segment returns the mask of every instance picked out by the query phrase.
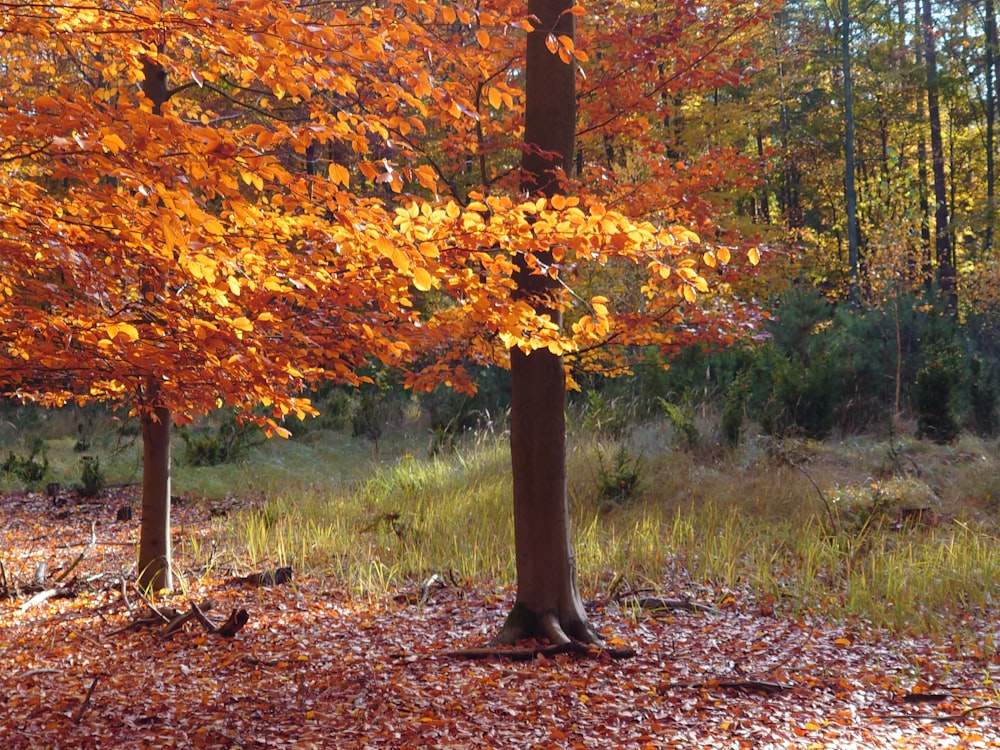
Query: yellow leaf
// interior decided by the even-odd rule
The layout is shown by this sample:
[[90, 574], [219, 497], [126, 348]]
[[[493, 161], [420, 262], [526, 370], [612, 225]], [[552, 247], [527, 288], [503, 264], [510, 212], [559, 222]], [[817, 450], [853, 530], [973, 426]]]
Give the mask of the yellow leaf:
[[433, 279], [430, 273], [425, 268], [419, 267], [414, 269], [413, 280], [414, 278], [414, 286], [420, 291], [429, 291], [433, 285]]
[[129, 342], [133, 342], [139, 340], [139, 333], [136, 327], [128, 323], [105, 323], [105, 329], [108, 335], [109, 339], [113, 340], [119, 336], [123, 337]]
[[729, 249], [724, 247], [720, 247], [716, 252], [716, 257], [720, 262], [724, 264], [728, 264], [731, 259], [731, 255]]
[[493, 108], [498, 109], [502, 106], [503, 100], [501, 92], [498, 89], [490, 87], [488, 94], [489, 103]]
[[696, 293], [693, 287], [689, 285], [684, 285], [682, 288], [682, 293], [686, 301], [693, 304], [696, 300]]
[[220, 236], [225, 234], [225, 228], [221, 222], [213, 218], [209, 218], [203, 223], [202, 227], [205, 231], [211, 234]]
[[229, 276], [227, 280], [228, 285], [230, 290], [234, 296], [240, 296], [241, 289], [238, 281], [234, 276]]
[[481, 28], [477, 32], [476, 36], [479, 44], [483, 49], [488, 49], [490, 42], [490, 38], [488, 33], [485, 29]]
[[246, 170], [241, 170], [240, 175], [243, 181], [248, 185], [253, 185], [256, 189], [261, 190], [263, 189], [263, 181], [260, 175]]
[[752, 247], [748, 252], [748, 257], [752, 265], [758, 265], [760, 261], [760, 252], [756, 247]]
[[850, 646], [851, 644], [851, 640], [842, 636], [841, 638], [837, 638], [834, 642], [834, 644], [841, 647]]
[[703, 263], [711, 268], [715, 268], [717, 264], [716, 260], [716, 256], [710, 251], [706, 251], [703, 255]]

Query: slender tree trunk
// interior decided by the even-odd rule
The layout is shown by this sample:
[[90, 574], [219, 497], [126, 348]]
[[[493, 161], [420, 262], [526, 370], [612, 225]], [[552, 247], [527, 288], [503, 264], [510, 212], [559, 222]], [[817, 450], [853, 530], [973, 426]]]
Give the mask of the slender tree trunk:
[[860, 301], [860, 277], [859, 238], [857, 212], [857, 196], [855, 182], [855, 146], [852, 73], [851, 68], [850, 33], [850, 15], [849, 0], [841, 0], [842, 38], [841, 44], [845, 105], [845, 198], [847, 218], [848, 248], [848, 258], [850, 278], [850, 302], [856, 307]]
[[985, 20], [985, 61], [986, 89], [985, 104], [986, 126], [985, 142], [986, 160], [986, 180], [987, 198], [985, 230], [983, 244], [984, 256], [992, 255], [995, 234], [994, 223], [996, 216], [996, 190], [995, 150], [996, 144], [995, 130], [996, 118], [996, 91], [994, 84], [996, 78], [995, 71], [997, 67], [997, 29], [995, 5], [994, 0], [985, 0], [984, 6]]
[[[930, 206], [928, 192], [927, 147], [925, 133], [925, 109], [923, 96], [917, 96], [916, 114], [919, 130], [918, 153], [918, 197], [921, 244], [920, 251], [920, 270], [925, 292], [930, 296], [933, 286], [933, 267], [930, 231]], [[915, 56], [917, 68], [925, 67], [921, 36], [919, 32], [914, 39]], [[915, 0], [915, 16], [918, 32], [923, 28], [922, 19], [921, 0]]]
[[[539, 638], [558, 644], [575, 640], [587, 643], [599, 643], [599, 636], [589, 623], [577, 589], [574, 555], [570, 538], [566, 480], [565, 426], [565, 375], [562, 359], [543, 348], [527, 354], [516, 348], [511, 351], [511, 446], [517, 586], [516, 601], [495, 641], [502, 645], [524, 638]], [[558, 174], [570, 171], [574, 151], [575, 111], [575, 65], [566, 63], [545, 47], [548, 33], [574, 38], [573, 0], [529, 0], [528, 11], [536, 30], [528, 34], [526, 68], [525, 146], [521, 164], [523, 188], [530, 194], [550, 196], [561, 191]], [[546, 307], [545, 297], [557, 287], [547, 275], [532, 274], [522, 258], [515, 276], [520, 297], [534, 300], [538, 310], [554, 313]], [[545, 263], [549, 255], [542, 252], [540, 262]]]
[[[770, 206], [770, 186], [766, 180], [763, 180], [759, 191], [759, 204], [754, 212], [754, 221], [767, 225], [771, 225]], [[761, 164], [764, 164], [765, 156], [765, 152], [763, 135], [759, 129], [756, 134], [757, 154]]]
[[170, 517], [170, 411], [163, 407], [155, 407], [153, 411], [142, 415], [143, 462], [142, 497], [142, 510], [139, 557], [139, 583], [141, 587], [155, 590], [172, 588], [172, 559]]
[[[170, 411], [158, 403], [159, 387], [152, 381], [146, 394], [148, 410], [141, 415], [143, 447], [142, 509], [139, 556], [139, 586], [155, 590], [172, 588], [172, 560], [170, 518]], [[167, 71], [157, 62], [145, 57], [143, 61], [142, 91], [152, 102], [154, 114], [160, 114], [162, 106], [170, 97], [167, 85]], [[163, 293], [151, 280], [143, 281], [143, 294]]]
[[950, 235], [947, 186], [938, 88], [939, 84], [936, 60], [936, 48], [931, 7], [931, 0], [922, 0], [922, 14], [925, 64], [926, 68], [928, 115], [930, 130], [934, 198], [935, 204], [935, 258], [937, 265], [937, 277], [939, 292], [947, 308], [954, 313], [957, 311], [956, 282]]

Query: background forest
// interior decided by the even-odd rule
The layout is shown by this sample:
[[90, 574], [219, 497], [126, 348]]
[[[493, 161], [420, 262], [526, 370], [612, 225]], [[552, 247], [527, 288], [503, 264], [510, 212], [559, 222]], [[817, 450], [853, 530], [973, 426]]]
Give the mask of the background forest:
[[[194, 495], [226, 496], [292, 481], [252, 474], [260, 456], [297, 450], [261, 444], [264, 432], [287, 433], [302, 450], [347, 435], [353, 469], [331, 461], [326, 470], [356, 500], [359, 455], [401, 461], [399, 470], [468, 472], [481, 460], [495, 464], [495, 436], [506, 433], [511, 388], [506, 356], [511, 345], [547, 349], [565, 361], [570, 377], [569, 409], [584, 485], [571, 487], [580, 527], [594, 531], [610, 510], [661, 505], [649, 539], [671, 526], [674, 548], [685, 544], [672, 517], [701, 481], [683, 472], [665, 500], [661, 475], [688, 460], [747, 471], [790, 467], [803, 484], [795, 498], [822, 545], [841, 532], [860, 545], [876, 517], [899, 523], [902, 511], [955, 514], [972, 499], [984, 513], [993, 510], [999, 490], [976, 471], [960, 490], [944, 468], [929, 480], [915, 455], [928, 443], [991, 467], [984, 444], [1000, 425], [1000, 301], [996, 258], [997, 38], [993, 3], [748, 4], [715, 0], [709, 3], [611, 4], [579, 16], [579, 40], [549, 34], [549, 53], [579, 66], [573, 178], [562, 185], [592, 205], [622, 206], [630, 218], [590, 207], [564, 264], [518, 235], [518, 222], [546, 207], [514, 205], [497, 196], [518, 191], [521, 6], [492, 2], [473, 11], [446, 3], [317, 10], [314, 27], [284, 7], [273, 10], [276, 41], [246, 31], [246, 8], [220, 9], [212, 33], [261, 44], [271, 68], [249, 54], [231, 59], [181, 28], [191, 19], [151, 5], [134, 18], [85, 8], [40, 21], [26, 12], [4, 44], [49, 75], [3, 74], [26, 104], [5, 114], [7, 215], [5, 371], [17, 396], [79, 405], [48, 413], [12, 401], [4, 406], [5, 478], [11, 489], [57, 481], [91, 496], [107, 481], [135, 481], [135, 465], [119, 464], [118, 442], [169, 420], [154, 415], [167, 404], [180, 424], [211, 410], [174, 437], [178, 485]], [[564, 333], [509, 298], [512, 260], [495, 249], [498, 238], [560, 280]], [[310, 36], [381, 24], [403, 41], [390, 52], [375, 40], [332, 62]], [[411, 542], [402, 503], [363, 499], [352, 523]], [[869, 447], [845, 449], [860, 470], [850, 482], [806, 470], [828, 439], [857, 438]], [[132, 158], [119, 125], [120, 112], [150, 128], [148, 161]], [[268, 535], [286, 511], [307, 512], [308, 502], [279, 502], [237, 533]], [[130, 41], [130, 67], [111, 64], [101, 47], [112, 34]], [[561, 232], [577, 203], [557, 195], [547, 209]], [[221, 488], [201, 467], [239, 466], [243, 477]], [[487, 554], [489, 575], [507, 575], [501, 547]], [[606, 571], [593, 538], [591, 585]], [[404, 575], [423, 575], [439, 561], [403, 564]], [[637, 566], [651, 576], [663, 561], [656, 554]], [[216, 379], [204, 377], [204, 351], [214, 355]], [[57, 79], [69, 110], [48, 94]], [[68, 111], [79, 133], [64, 136]], [[18, 190], [40, 200], [31, 212]], [[712, 502], [744, 490], [718, 489]], [[462, 516], [443, 503], [437, 517]], [[44, 330], [67, 342], [56, 351]], [[455, 55], [430, 56], [437, 44]], [[408, 495], [390, 482], [384, 493]], [[887, 478], [906, 486], [886, 492]]]
[[377, 0], [291, 3], [284, 0], [67, 0], [0, 5], [0, 595], [0, 746], [714, 747], [1000, 747], [995, 725], [1000, 564], [1000, 278], [996, 168], [1000, 52], [994, 2], [647, 1]]

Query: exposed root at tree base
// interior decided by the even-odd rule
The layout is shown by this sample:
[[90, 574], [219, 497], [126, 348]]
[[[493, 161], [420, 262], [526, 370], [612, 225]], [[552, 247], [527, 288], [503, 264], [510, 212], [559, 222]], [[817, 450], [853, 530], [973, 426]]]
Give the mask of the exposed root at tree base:
[[446, 652], [447, 656], [470, 659], [480, 659], [493, 657], [504, 658], [516, 661], [526, 661], [541, 657], [551, 657], [558, 654], [569, 653], [598, 657], [605, 655], [613, 659], [633, 658], [636, 654], [635, 649], [599, 646], [571, 640], [563, 643], [529, 646], [496, 646], [476, 647]]
[[573, 653], [590, 656], [605, 654], [614, 659], [629, 658], [636, 655], [634, 649], [606, 647], [600, 636], [583, 616], [561, 619], [555, 611], [547, 611], [540, 614], [521, 604], [515, 604], [501, 630], [489, 646], [452, 651], [448, 655], [466, 658], [485, 658], [493, 656], [517, 660], [528, 660], [542, 656], [547, 657], [563, 653]]

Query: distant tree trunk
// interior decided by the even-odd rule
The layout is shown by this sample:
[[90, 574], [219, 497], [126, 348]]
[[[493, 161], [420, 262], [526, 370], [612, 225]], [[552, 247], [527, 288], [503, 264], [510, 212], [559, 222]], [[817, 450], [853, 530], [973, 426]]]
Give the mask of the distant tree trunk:
[[997, 26], [994, 0], [985, 0], [984, 8], [985, 20], [985, 54], [986, 94], [985, 99], [986, 131], [985, 135], [987, 207], [983, 247], [984, 254], [988, 256], [992, 254], [994, 242], [994, 222], [997, 216], [995, 191], [996, 185], [995, 153], [996, 143], [995, 128], [996, 124], [997, 94], [995, 83], [997, 79]]
[[[929, 295], [932, 291], [933, 281], [933, 269], [930, 230], [930, 207], [928, 193], [927, 149], [926, 139], [924, 131], [925, 121], [925, 109], [923, 96], [919, 96], [916, 103], [917, 107], [916, 117], [920, 130], [918, 145], [918, 199], [921, 243], [920, 252], [920, 270], [925, 292]], [[915, 55], [917, 70], [924, 66], [923, 46], [919, 32], [914, 39]], [[915, 16], [918, 32], [923, 28], [921, 4], [921, 0], [915, 0]]]
[[156, 407], [150, 412], [145, 413], [141, 416], [143, 448], [142, 509], [139, 557], [139, 583], [141, 587], [155, 590], [172, 588], [172, 559], [170, 517], [170, 411], [163, 407]]
[[859, 242], [857, 211], [857, 196], [855, 184], [855, 149], [853, 97], [853, 84], [851, 66], [850, 35], [850, 15], [849, 0], [841, 0], [842, 38], [841, 45], [845, 104], [845, 199], [847, 219], [848, 247], [848, 256], [850, 280], [849, 297], [852, 305], [856, 306], [860, 303]]
[[[770, 206], [770, 187], [767, 181], [763, 181], [759, 191], [758, 204], [755, 208], [754, 215], [755, 222], [759, 222], [767, 225], [771, 225]], [[765, 152], [763, 135], [759, 129], [756, 134], [757, 154], [761, 164], [764, 164], [766, 150]]]
[[[516, 601], [494, 642], [505, 645], [523, 638], [540, 638], [558, 645], [572, 640], [599, 643], [599, 637], [588, 621], [577, 589], [575, 559], [570, 538], [566, 480], [565, 423], [565, 376], [562, 358], [542, 349], [526, 354], [516, 348], [511, 351], [511, 446], [517, 586]], [[528, 35], [526, 65], [525, 146], [521, 164], [523, 187], [528, 193], [549, 196], [560, 192], [559, 171], [569, 172], [574, 151], [575, 111], [575, 65], [566, 63], [546, 48], [547, 33], [574, 37], [574, 16], [568, 12], [575, 0], [528, 0], [528, 12], [536, 29]], [[546, 311], [545, 298], [557, 285], [547, 275], [531, 274], [522, 258], [515, 276], [520, 298], [534, 299], [539, 310]]]
[[935, 255], [939, 293], [947, 308], [954, 313], [957, 311], [956, 280], [950, 235], [948, 201], [938, 87], [939, 86], [931, 0], [922, 0], [922, 18], [927, 87], [928, 116], [930, 129], [934, 197], [935, 203]]
[[[142, 510], [139, 556], [139, 586], [156, 590], [173, 588], [170, 518], [170, 410], [157, 404], [160, 388], [152, 381], [146, 394], [147, 409], [141, 414], [143, 449]], [[154, 114], [160, 114], [162, 106], [169, 98], [170, 94], [167, 85], [167, 71], [157, 62], [145, 57], [143, 61], [142, 91], [152, 102]], [[163, 292], [151, 281], [143, 281], [143, 294], [155, 294]]]

